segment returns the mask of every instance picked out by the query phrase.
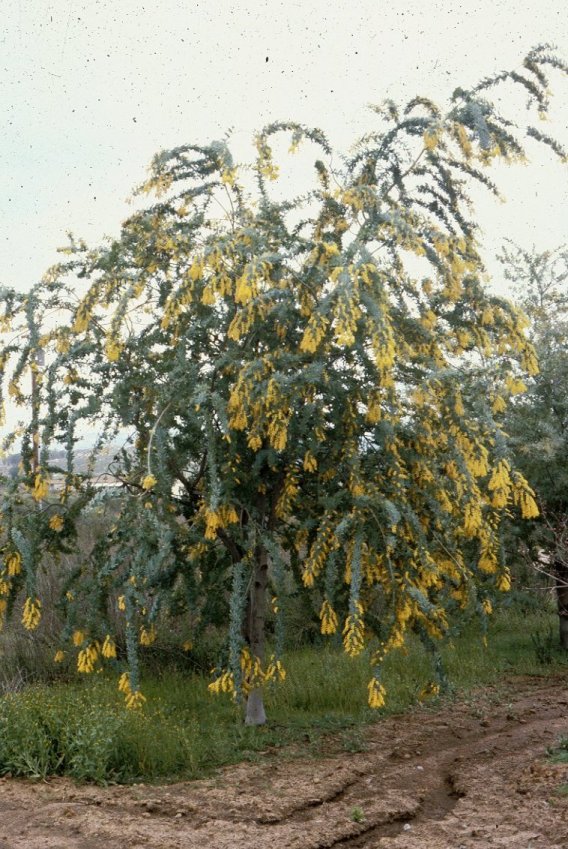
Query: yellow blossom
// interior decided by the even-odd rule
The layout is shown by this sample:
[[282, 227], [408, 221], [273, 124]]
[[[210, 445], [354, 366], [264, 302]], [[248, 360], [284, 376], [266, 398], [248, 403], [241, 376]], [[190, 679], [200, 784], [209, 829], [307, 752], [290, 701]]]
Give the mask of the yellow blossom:
[[139, 690], [133, 692], [129, 692], [126, 696], [125, 700], [126, 706], [129, 710], [137, 710], [141, 709], [146, 701], [146, 697]]
[[79, 672], [89, 674], [93, 672], [95, 668], [95, 664], [98, 659], [99, 653], [99, 645], [97, 642], [93, 642], [80, 651], [77, 658], [77, 668]]
[[376, 677], [373, 677], [368, 685], [368, 706], [373, 709], [378, 709], [384, 706], [386, 692], [385, 688]]
[[317, 460], [313, 454], [308, 450], [305, 454], [303, 464], [305, 471], [309, 472], [313, 472], [317, 470], [318, 465]]
[[152, 474], [149, 473], [143, 478], [142, 482], [142, 486], [144, 490], [150, 490], [156, 485], [157, 481], [156, 477]]
[[55, 654], [53, 659], [55, 663], [60, 663], [64, 661], [65, 657], [65, 652], [61, 650], [57, 650]]
[[53, 530], [57, 532], [62, 532], [64, 525], [64, 521], [63, 517], [59, 514], [55, 514], [50, 518], [49, 523], [49, 527]]
[[107, 359], [111, 362], [115, 362], [119, 359], [122, 349], [122, 345], [116, 338], [112, 337], [108, 337], [105, 346], [105, 352]]
[[39, 599], [32, 599], [28, 597], [25, 602], [22, 617], [22, 623], [27, 630], [35, 630], [38, 626], [41, 619], [41, 603]]
[[430, 682], [422, 688], [419, 694], [419, 698], [421, 701], [429, 698], [433, 698], [439, 695], [440, 689], [439, 685], [434, 682]]
[[139, 640], [141, 645], [146, 646], [150, 646], [155, 642], [156, 638], [156, 631], [153, 624], [148, 628], [142, 627], [140, 630], [140, 636]]
[[11, 577], [18, 575], [21, 571], [22, 560], [19, 552], [14, 552], [8, 556], [6, 562], [6, 566], [7, 574]]
[[103, 643], [101, 651], [102, 656], [107, 659], [116, 658], [116, 646], [114, 640], [107, 634]]
[[319, 615], [321, 622], [321, 633], [325, 635], [331, 635], [336, 632], [338, 624], [338, 617], [327, 599], [323, 603]]
[[424, 132], [423, 136], [423, 140], [424, 146], [426, 150], [430, 151], [434, 150], [437, 146], [439, 142], [439, 133], [434, 129], [429, 129]]
[[364, 647], [364, 631], [365, 629], [363, 617], [363, 608], [360, 602], [356, 602], [355, 607], [355, 612], [348, 615], [346, 619], [343, 631], [343, 643], [345, 652], [352, 657], [354, 657], [361, 653]]
[[32, 493], [34, 500], [39, 501], [43, 500], [47, 495], [49, 491], [49, 483], [48, 479], [42, 477], [41, 473], [39, 473], [35, 476], [34, 487]]

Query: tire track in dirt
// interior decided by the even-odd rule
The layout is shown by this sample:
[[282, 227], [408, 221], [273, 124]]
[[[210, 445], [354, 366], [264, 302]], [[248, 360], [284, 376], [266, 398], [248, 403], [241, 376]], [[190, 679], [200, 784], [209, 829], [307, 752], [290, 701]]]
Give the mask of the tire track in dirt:
[[460, 702], [447, 703], [440, 709], [418, 708], [402, 716], [387, 718], [368, 729], [366, 753], [336, 755], [315, 760], [271, 758], [259, 765], [243, 764], [228, 768], [213, 779], [167, 786], [142, 786], [106, 788], [77, 787], [67, 780], [54, 780], [44, 784], [4, 780], [0, 781], [0, 849], [54, 849], [105, 849], [116, 844], [134, 849], [315, 849], [487, 849], [549, 849], [568, 846], [568, 800], [553, 796], [557, 786], [568, 779], [566, 767], [550, 767], [544, 759], [546, 748], [568, 731], [568, 694], [565, 680], [524, 678], [487, 688]]

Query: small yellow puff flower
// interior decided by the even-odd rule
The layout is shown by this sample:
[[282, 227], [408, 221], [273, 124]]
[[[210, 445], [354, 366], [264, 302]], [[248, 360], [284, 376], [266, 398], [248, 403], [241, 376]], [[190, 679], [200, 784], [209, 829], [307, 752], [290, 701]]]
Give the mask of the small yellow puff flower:
[[142, 486], [144, 490], [150, 490], [157, 484], [157, 480], [153, 474], [147, 474], [142, 481]]
[[188, 652], [192, 650], [193, 644], [191, 640], [186, 640], [182, 645], [183, 651]]
[[58, 650], [55, 654], [53, 659], [55, 663], [62, 663], [65, 658], [65, 654], [62, 650]]
[[119, 610], [123, 611], [126, 609], [125, 598], [125, 597], [126, 596], [122, 595], [118, 597], [117, 601], [117, 605]]
[[511, 588], [511, 581], [510, 574], [507, 570], [500, 576], [497, 583], [497, 587], [500, 591], [505, 592], [509, 591]]
[[73, 644], [77, 647], [81, 645], [85, 640], [85, 633], [79, 629], [73, 632], [72, 638]]
[[63, 518], [60, 514], [56, 514], [51, 517], [49, 521], [49, 525], [51, 529], [57, 532], [61, 532], [64, 526], [64, 522]]

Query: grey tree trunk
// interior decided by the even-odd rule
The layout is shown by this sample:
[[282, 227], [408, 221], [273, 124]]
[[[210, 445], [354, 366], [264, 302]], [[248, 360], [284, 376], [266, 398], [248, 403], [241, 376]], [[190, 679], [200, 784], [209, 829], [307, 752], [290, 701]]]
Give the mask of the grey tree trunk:
[[[252, 657], [258, 657], [263, 664], [265, 656], [265, 636], [266, 600], [268, 581], [268, 554], [264, 548], [259, 547], [255, 561], [254, 574], [250, 594], [247, 614], [247, 636]], [[266, 723], [266, 716], [264, 708], [262, 688], [258, 687], [250, 692], [247, 699], [245, 718], [245, 725], [261, 725]]]

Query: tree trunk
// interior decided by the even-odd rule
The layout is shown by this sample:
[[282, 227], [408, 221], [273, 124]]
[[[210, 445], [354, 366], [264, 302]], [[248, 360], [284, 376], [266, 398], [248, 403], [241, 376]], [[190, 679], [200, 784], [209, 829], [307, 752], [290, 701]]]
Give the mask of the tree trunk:
[[568, 650], [568, 570], [564, 563], [556, 561], [555, 565], [556, 585], [557, 600], [559, 621], [559, 632], [560, 644], [563, 649]]
[[[253, 660], [256, 656], [264, 664], [265, 644], [266, 598], [268, 582], [268, 554], [262, 546], [258, 548], [255, 560], [254, 572], [247, 613], [247, 637], [250, 650]], [[264, 708], [262, 687], [257, 687], [250, 692], [247, 699], [245, 721], [245, 725], [261, 725], [266, 723], [266, 716]]]

